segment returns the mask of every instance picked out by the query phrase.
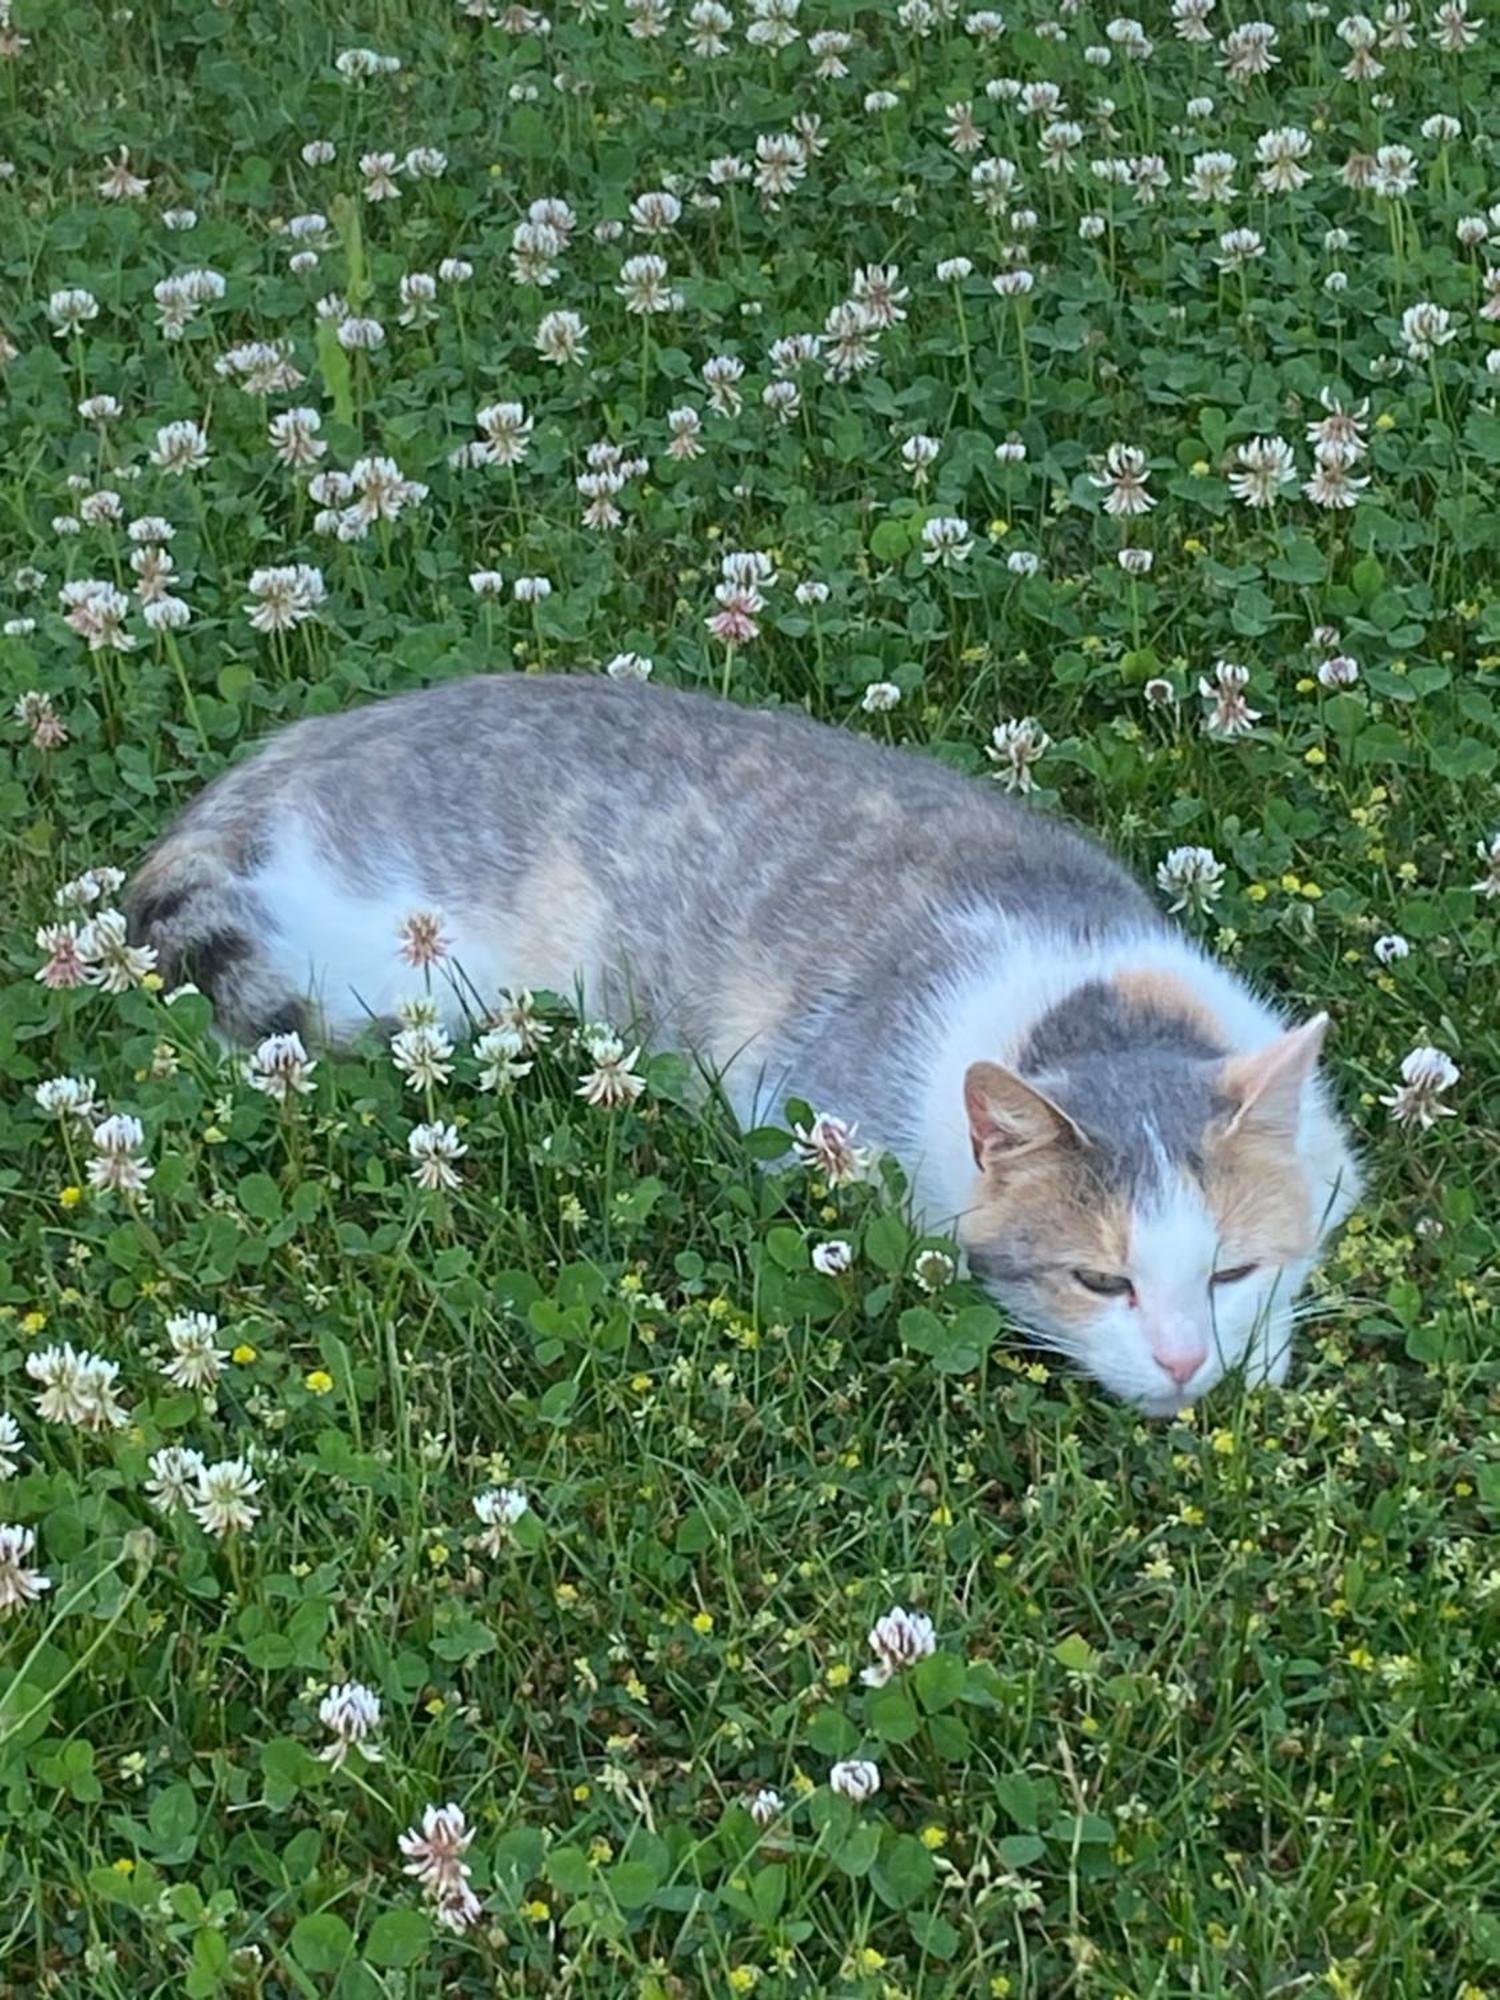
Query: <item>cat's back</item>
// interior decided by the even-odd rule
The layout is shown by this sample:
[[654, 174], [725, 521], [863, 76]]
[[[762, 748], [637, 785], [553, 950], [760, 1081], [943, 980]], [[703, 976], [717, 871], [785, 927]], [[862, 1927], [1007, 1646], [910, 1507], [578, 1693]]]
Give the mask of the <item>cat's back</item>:
[[808, 1004], [820, 986], [917, 989], [942, 978], [991, 919], [1088, 938], [1161, 923], [1140, 886], [1091, 839], [918, 751], [896, 749], [787, 710], [756, 710], [703, 694], [588, 677], [497, 675], [460, 680], [292, 726], [205, 789], [144, 861], [127, 900], [133, 929], [170, 967], [253, 959], [255, 940], [276, 932], [282, 958], [360, 960], [366, 936], [384, 936], [414, 907], [460, 912], [509, 976], [518, 934], [547, 941], [524, 957], [521, 982], [567, 988], [574, 967], [607, 962], [654, 967], [650, 982], [663, 991], [698, 983], [701, 967], [733, 958], [742, 987], [758, 986], [772, 966]]

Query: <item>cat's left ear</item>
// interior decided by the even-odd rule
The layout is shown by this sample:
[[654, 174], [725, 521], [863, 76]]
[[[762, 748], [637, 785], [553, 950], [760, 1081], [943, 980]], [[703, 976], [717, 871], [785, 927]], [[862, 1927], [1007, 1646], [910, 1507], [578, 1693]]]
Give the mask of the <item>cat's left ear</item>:
[[1263, 1049], [1229, 1058], [1222, 1067], [1220, 1089], [1233, 1107], [1225, 1134], [1228, 1138], [1249, 1127], [1293, 1136], [1298, 1128], [1305, 1086], [1314, 1074], [1329, 1025], [1329, 1015], [1323, 1013], [1283, 1035]]

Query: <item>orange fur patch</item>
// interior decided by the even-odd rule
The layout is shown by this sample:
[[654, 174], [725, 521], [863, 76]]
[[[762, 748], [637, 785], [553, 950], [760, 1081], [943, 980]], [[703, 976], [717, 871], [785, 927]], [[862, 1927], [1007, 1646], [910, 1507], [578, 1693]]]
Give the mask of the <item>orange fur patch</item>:
[[1100, 1302], [1067, 1276], [1073, 1268], [1119, 1273], [1129, 1268], [1130, 1214], [1124, 1199], [1100, 1191], [1081, 1156], [1063, 1143], [1031, 1150], [980, 1176], [973, 1201], [959, 1225], [959, 1240], [977, 1252], [990, 1245], [1004, 1244], [1024, 1260], [1028, 1246], [1037, 1246], [1040, 1265], [1056, 1267], [1060, 1282], [1047, 1288], [1050, 1310], [1056, 1318], [1085, 1327], [1096, 1317]]
[[1217, 1047], [1227, 1046], [1228, 1039], [1220, 1022], [1189, 983], [1172, 972], [1151, 968], [1127, 968], [1112, 975], [1112, 984], [1132, 1008], [1184, 1021]]
[[1219, 1226], [1226, 1262], [1252, 1261], [1278, 1265], [1297, 1261], [1311, 1254], [1316, 1238], [1316, 1223], [1310, 1191], [1298, 1161], [1284, 1139], [1248, 1127], [1209, 1142], [1203, 1179], [1205, 1198]]

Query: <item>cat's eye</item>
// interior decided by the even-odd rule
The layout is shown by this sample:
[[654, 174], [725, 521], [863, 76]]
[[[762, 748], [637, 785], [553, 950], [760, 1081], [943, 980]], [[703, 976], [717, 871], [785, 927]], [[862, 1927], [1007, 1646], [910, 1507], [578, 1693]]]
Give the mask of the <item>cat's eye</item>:
[[1071, 1276], [1085, 1289], [1099, 1296], [1112, 1297], [1127, 1297], [1133, 1295], [1134, 1289], [1132, 1280], [1125, 1275], [1082, 1269], [1074, 1269]]
[[1214, 1272], [1210, 1280], [1211, 1285], [1218, 1286], [1238, 1283], [1253, 1274], [1260, 1266], [1252, 1262], [1240, 1266]]

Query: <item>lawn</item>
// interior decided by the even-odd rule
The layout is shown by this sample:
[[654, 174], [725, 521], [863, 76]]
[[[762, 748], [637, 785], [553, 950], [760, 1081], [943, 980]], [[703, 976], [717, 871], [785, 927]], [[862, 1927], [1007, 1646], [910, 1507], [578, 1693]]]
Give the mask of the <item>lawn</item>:
[[[1500, 1345], [1500, 789], [1500, 28], [1458, 0], [1346, 17], [1300, 0], [1259, 23], [1202, 0], [1113, 21], [1074, 0], [965, 14], [948, 0], [516, 4], [0, 0], [0, 798], [5, 880], [0, 970], [0, 1994], [91, 1996], [1010, 1996], [1010, 2000], [1480, 2000], [1500, 1994]], [[1288, 1389], [1223, 1388], [1175, 1423], [1148, 1423], [1030, 1355], [973, 1286], [910, 1230], [897, 1168], [836, 1188], [699, 1097], [683, 1051], [645, 1049], [639, 1091], [583, 1089], [601, 1043], [552, 995], [521, 1009], [521, 1048], [313, 1051], [306, 1067], [221, 1047], [202, 995], [168, 991], [109, 916], [143, 847], [202, 782], [283, 721], [477, 671], [649, 674], [902, 742], [1097, 829], [1220, 954], [1297, 1011], [1331, 1011], [1330, 1077], [1361, 1144], [1369, 1191], [1312, 1290]]]

